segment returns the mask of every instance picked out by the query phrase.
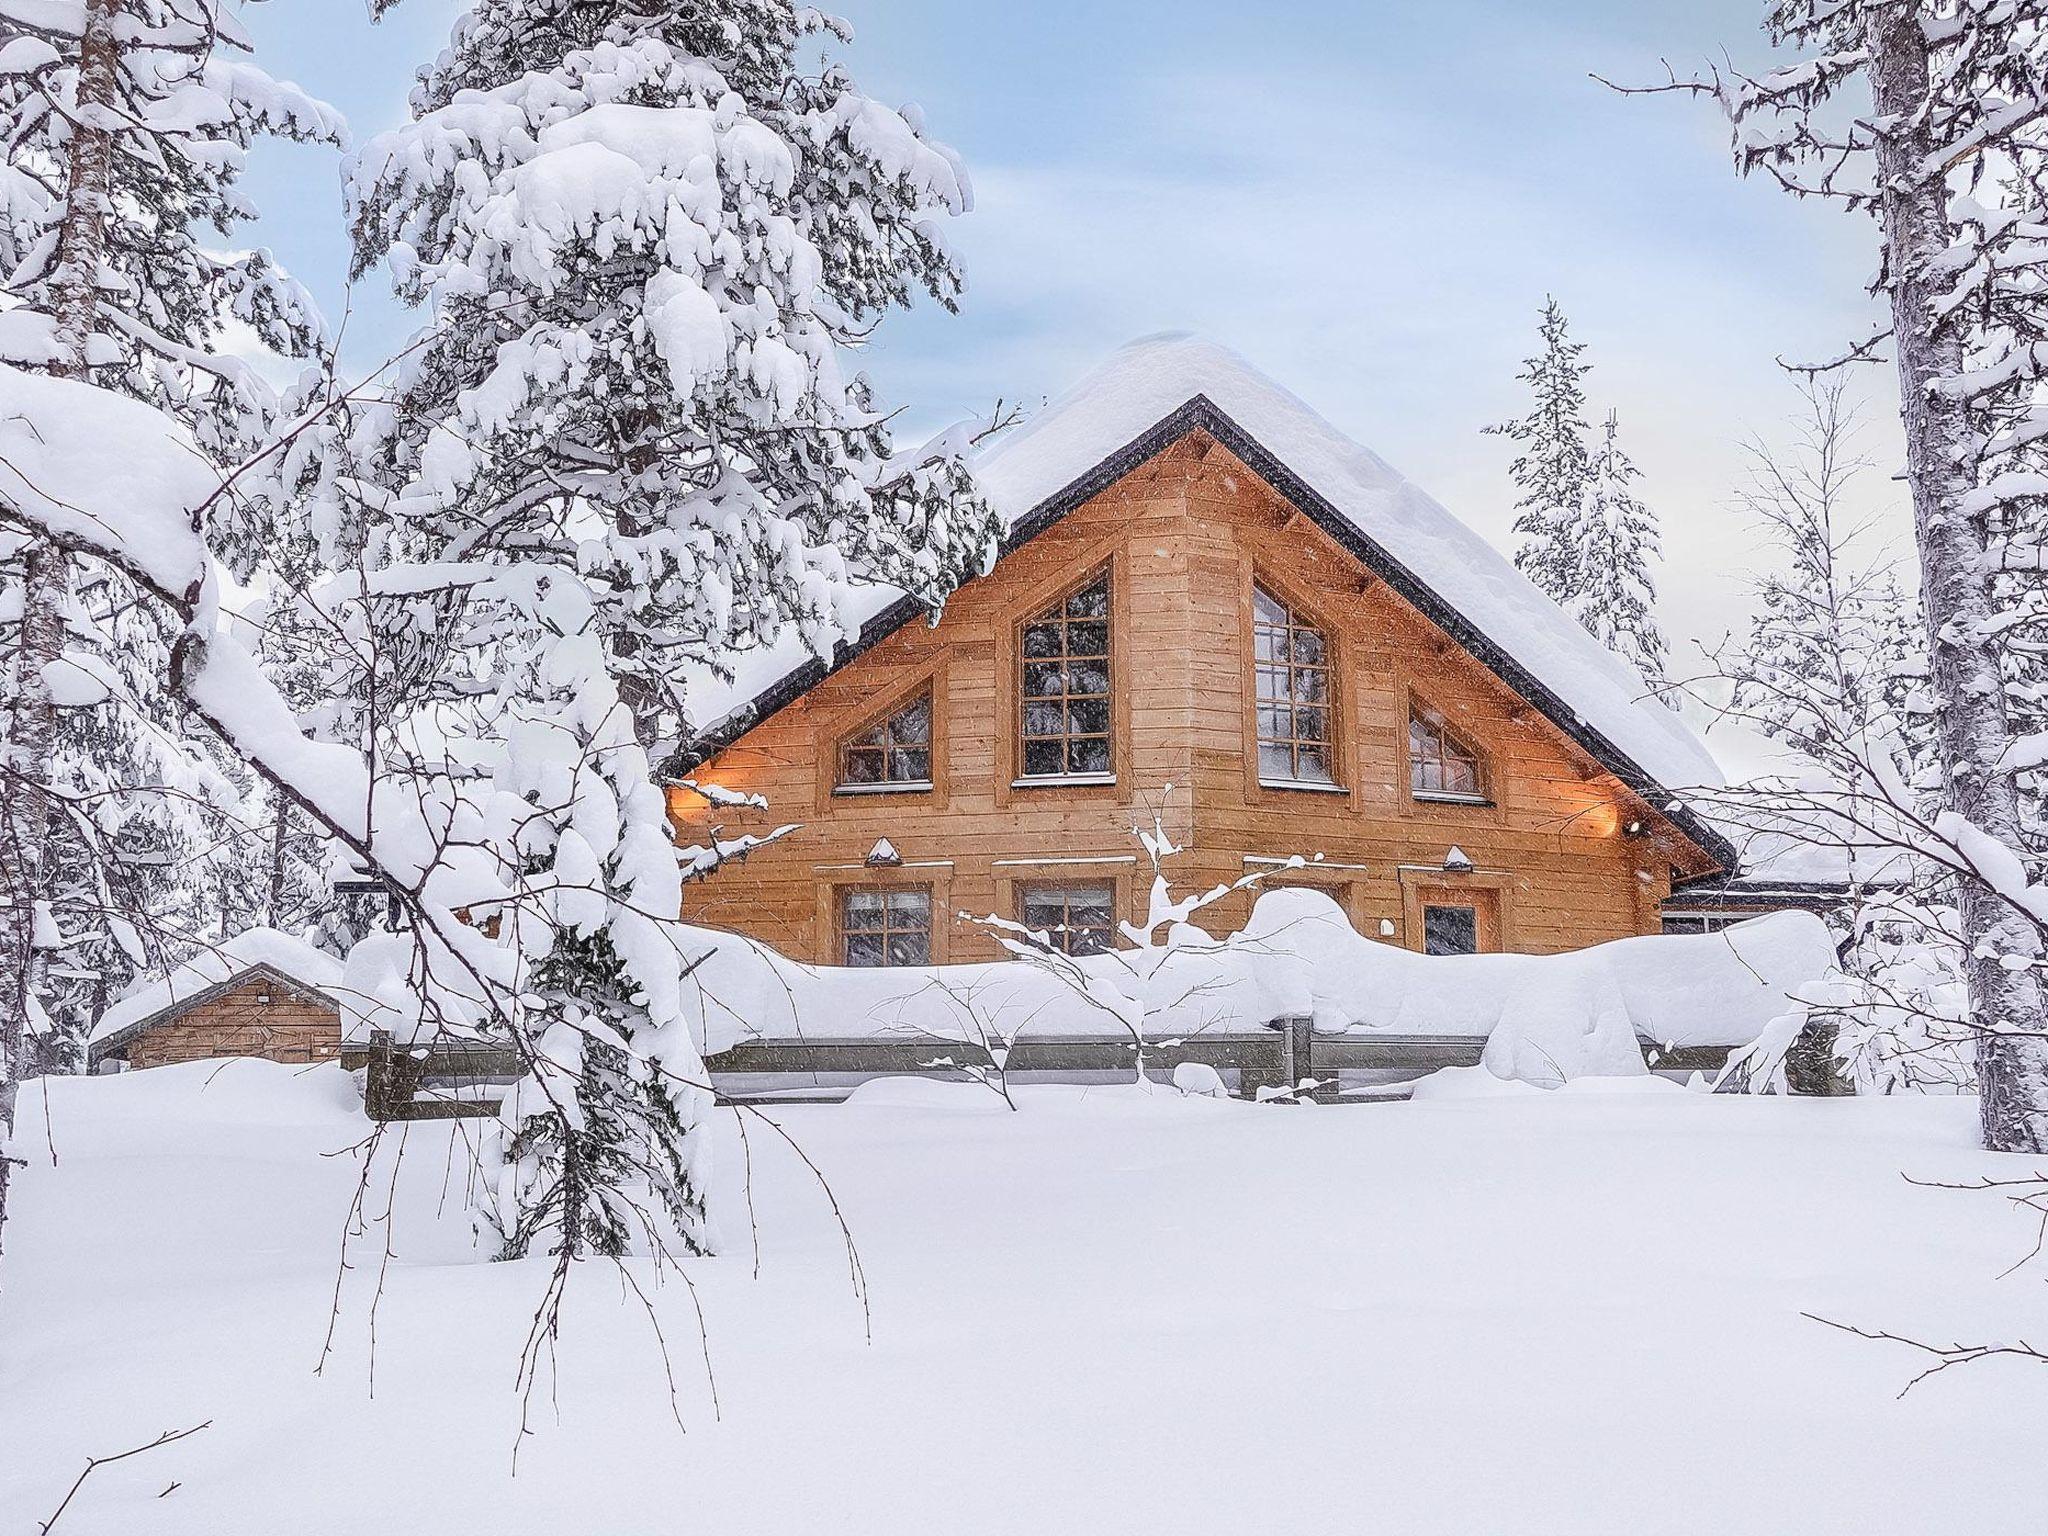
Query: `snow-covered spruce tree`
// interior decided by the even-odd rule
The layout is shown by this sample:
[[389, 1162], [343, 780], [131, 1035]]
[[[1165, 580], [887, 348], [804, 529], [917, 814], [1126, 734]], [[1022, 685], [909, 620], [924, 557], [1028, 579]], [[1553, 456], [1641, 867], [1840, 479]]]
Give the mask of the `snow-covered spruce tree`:
[[[60, 5], [7, 4], [0, 58], [0, 117], [9, 151], [0, 176], [0, 269], [7, 273], [0, 317], [0, 363], [142, 400], [180, 420], [199, 454], [235, 455], [264, 431], [269, 393], [250, 365], [212, 350], [225, 323], [237, 320], [278, 351], [304, 350], [318, 325], [300, 290], [261, 252], [223, 253], [204, 242], [202, 226], [221, 235], [249, 211], [236, 187], [247, 147], [258, 134], [337, 140], [341, 125], [330, 111], [232, 55], [247, 52], [247, 38], [220, 0], [82, 0]], [[57, 778], [68, 707], [59, 675], [73, 646], [82, 538], [60, 542], [27, 507], [32, 495], [0, 510], [0, 611], [8, 628], [0, 691], [0, 860], [7, 904], [0, 912], [0, 1143], [11, 1132], [22, 1041], [47, 964], [37, 939], [61, 943], [66, 929], [50, 902], [59, 861], [51, 859], [50, 828], [67, 803]], [[230, 518], [208, 528], [226, 547], [251, 542]], [[0, 1220], [4, 1220], [8, 1161], [0, 1154]], [[77, 869], [63, 878], [71, 891], [93, 886]]]
[[2048, 36], [2036, 0], [1775, 0], [1764, 22], [1771, 41], [1805, 56], [1753, 77], [1715, 75], [1658, 87], [1713, 95], [1732, 119], [1738, 168], [1763, 173], [1796, 196], [1830, 198], [1876, 220], [1881, 250], [1874, 290], [1889, 309], [1888, 341], [1897, 365], [1943, 792], [1931, 851], [1956, 866], [1971, 1023], [1976, 1030], [1983, 1140], [1993, 1150], [2048, 1152], [2048, 1008], [2043, 1008], [2048, 895], [2027, 858], [2006, 651], [2009, 622], [2027, 612], [2012, 588], [2043, 570], [2041, 443], [2048, 419], [2039, 399], [2048, 318], [2048, 245], [2037, 217], [2048, 159]]
[[565, 586], [547, 594], [554, 642], [533, 652], [533, 686], [521, 688], [494, 731], [493, 789], [524, 806], [516, 836], [521, 886], [511, 899], [479, 916], [496, 920], [522, 960], [521, 1027], [534, 1046], [531, 1072], [508, 1100], [493, 1217], [506, 1257], [523, 1256], [545, 1234], [561, 1262], [585, 1254], [702, 1252], [706, 1246], [700, 1145], [690, 1134], [711, 1103], [681, 987], [686, 968], [678, 927], [683, 877], [670, 836], [666, 800], [612, 678], [582, 589]]
[[962, 281], [937, 224], [969, 207], [968, 182], [955, 156], [925, 135], [916, 109], [891, 110], [861, 94], [837, 64], [807, 74], [798, 51], [846, 34], [844, 26], [784, 0], [478, 0], [412, 93], [413, 122], [366, 145], [352, 176], [357, 270], [388, 261], [402, 298], [431, 308], [430, 328], [396, 370], [389, 410], [365, 414], [354, 448], [389, 496], [408, 548], [573, 574], [590, 585], [608, 663], [658, 764], [686, 732], [683, 664], [716, 665], [793, 627], [822, 651], [842, 637], [841, 596], [850, 577], [891, 583], [935, 606], [992, 556], [993, 518], [972, 493], [958, 437], [909, 456], [890, 456], [885, 417], [868, 382], [842, 365], [885, 314], [923, 292], [950, 308]]
[[1547, 297], [1540, 321], [1542, 350], [1526, 360], [1518, 378], [1529, 385], [1534, 398], [1527, 416], [1485, 428], [1486, 433], [1504, 436], [1522, 445], [1509, 470], [1519, 493], [1514, 531], [1522, 538], [1514, 554], [1515, 564], [1560, 605], [1574, 612], [1584, 585], [1582, 559], [1573, 537], [1594, 480], [1583, 380], [1592, 365], [1581, 360], [1585, 344], [1569, 339], [1567, 320], [1555, 298]]
[[1618, 443], [1618, 416], [1610, 410], [1592, 459], [1590, 480], [1575, 512], [1566, 519], [1561, 537], [1576, 554], [1579, 576], [1570, 609], [1583, 627], [1611, 651], [1628, 661], [1653, 685], [1665, 676], [1667, 645], [1653, 615], [1657, 592], [1651, 566], [1662, 557], [1657, 514], [1635, 494], [1640, 472]]

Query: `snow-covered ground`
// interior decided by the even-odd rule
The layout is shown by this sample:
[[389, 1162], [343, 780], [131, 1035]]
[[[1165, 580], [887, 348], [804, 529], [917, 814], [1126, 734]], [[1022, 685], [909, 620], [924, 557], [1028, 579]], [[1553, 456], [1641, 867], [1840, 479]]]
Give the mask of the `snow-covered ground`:
[[878, 1083], [847, 1105], [773, 1111], [825, 1175], [851, 1227], [872, 1297], [871, 1342], [825, 1194], [764, 1122], [749, 1134], [760, 1251], [757, 1279], [732, 1119], [720, 1148], [726, 1257], [690, 1269], [708, 1324], [721, 1414], [709, 1406], [688, 1291], [671, 1278], [653, 1297], [674, 1358], [683, 1433], [670, 1418], [646, 1314], [601, 1264], [585, 1271], [514, 1478], [514, 1366], [543, 1278], [542, 1265], [474, 1262], [458, 1219], [432, 1220], [451, 1173], [449, 1127], [411, 1128], [370, 1377], [367, 1305], [382, 1244], [358, 1247], [332, 1359], [316, 1374], [346, 1210], [365, 1124], [341, 1072], [237, 1061], [49, 1084], [24, 1100], [27, 1168], [0, 1285], [0, 1528], [28, 1530], [53, 1508], [83, 1461], [207, 1419], [204, 1434], [97, 1472], [63, 1518], [62, 1536], [420, 1531], [607, 1536], [659, 1532], [1447, 1532], [1998, 1532], [2038, 1528], [2048, 1477], [2039, 1449], [2048, 1371], [2000, 1362], [1949, 1373], [1897, 1398], [1916, 1360], [1806, 1321], [1804, 1311], [1946, 1339], [2047, 1335], [2039, 1273], [1997, 1278], [2034, 1236], [1999, 1198], [1915, 1186], [2026, 1166], [1973, 1151], [1969, 1101], [1707, 1098], [1660, 1083], [1351, 1108], [1282, 1108], [1099, 1089], [1026, 1089], [1018, 1115], [973, 1086]]

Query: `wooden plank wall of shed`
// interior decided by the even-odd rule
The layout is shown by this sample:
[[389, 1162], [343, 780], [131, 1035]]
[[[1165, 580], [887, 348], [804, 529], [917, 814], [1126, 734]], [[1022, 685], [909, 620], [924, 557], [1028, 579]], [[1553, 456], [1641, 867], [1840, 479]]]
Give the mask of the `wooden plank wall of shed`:
[[248, 1056], [295, 1064], [322, 1061], [339, 1055], [340, 1026], [338, 1013], [332, 1006], [289, 990], [265, 978], [257, 977], [142, 1033], [129, 1044], [127, 1055], [131, 1067], [137, 1069], [215, 1057]]
[[[708, 810], [680, 792], [672, 800], [680, 837], [694, 842], [714, 823], [731, 835], [795, 820], [803, 829], [686, 891], [688, 920], [748, 933], [804, 960], [834, 959], [836, 892], [844, 884], [929, 884], [936, 909], [1014, 914], [1020, 884], [1113, 878], [1122, 912], [1141, 915], [1146, 877], [1130, 827], [1165, 799], [1166, 824], [1191, 850], [1175, 862], [1178, 887], [1237, 878], [1251, 860], [1323, 853], [1329, 868], [1281, 878], [1330, 890], [1361, 932], [1420, 947], [1402, 866], [1438, 866], [1454, 843], [1478, 866], [1473, 882], [1501, 892], [1503, 947], [1544, 953], [1654, 930], [1672, 865], [1710, 868], [1696, 850], [1558, 731], [1210, 438], [1193, 433], [1004, 558], [990, 575], [956, 592], [939, 627], [909, 625], [743, 736], [699, 771], [700, 779], [767, 797], [769, 811]], [[1117, 784], [1107, 787], [1015, 787], [1016, 626], [1103, 567], [1113, 574]], [[1334, 646], [1341, 795], [1260, 786], [1252, 746], [1250, 598], [1253, 575], [1323, 628]], [[837, 742], [930, 685], [935, 701], [934, 789], [918, 795], [833, 795]], [[1407, 723], [1411, 698], [1428, 704], [1485, 757], [1493, 806], [1418, 803], [1408, 792]], [[935, 960], [983, 959], [997, 953], [986, 934], [941, 917], [935, 923]], [[1207, 910], [1204, 925], [1223, 933], [1243, 923], [1252, 899], [1245, 895]], [[902, 869], [863, 870], [863, 856], [886, 836], [906, 862]]]

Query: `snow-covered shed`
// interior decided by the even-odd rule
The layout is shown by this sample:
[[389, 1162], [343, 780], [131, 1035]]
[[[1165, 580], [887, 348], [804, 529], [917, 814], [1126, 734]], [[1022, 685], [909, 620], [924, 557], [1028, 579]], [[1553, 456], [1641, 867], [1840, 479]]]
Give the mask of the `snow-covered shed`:
[[[1456, 516], [1229, 349], [1170, 335], [1136, 342], [981, 454], [979, 480], [1008, 527], [994, 570], [956, 593], [935, 625], [898, 593], [871, 589], [854, 615], [858, 636], [826, 661], [791, 639], [692, 682], [693, 714], [709, 724], [690, 755], [694, 779], [767, 801], [766, 811], [673, 796], [679, 831], [691, 841], [799, 822], [801, 829], [689, 889], [685, 916], [756, 936], [807, 962], [892, 963], [986, 958], [987, 939], [947, 919], [961, 908], [1061, 926], [1097, 943], [1143, 902], [1130, 831], [1171, 783], [1175, 826], [1192, 832], [1181, 878], [1202, 884], [1320, 852], [1318, 868], [1275, 880], [1325, 889], [1358, 929], [1418, 949], [1555, 951], [1656, 930], [1672, 883], [1734, 871], [1736, 850], [1689, 802], [1723, 781], [1716, 760], [1679, 716]], [[1249, 898], [1208, 915], [1225, 927], [1249, 917]], [[868, 852], [884, 839], [898, 858], [878, 865]]]
[[338, 996], [342, 978], [342, 962], [300, 939], [272, 928], [251, 929], [203, 950], [161, 979], [145, 984], [111, 1006], [94, 1027], [87, 1050], [93, 1069], [117, 1059], [137, 1068], [215, 1057], [250, 1056], [291, 1063], [309, 1063], [336, 1057], [342, 1045]]

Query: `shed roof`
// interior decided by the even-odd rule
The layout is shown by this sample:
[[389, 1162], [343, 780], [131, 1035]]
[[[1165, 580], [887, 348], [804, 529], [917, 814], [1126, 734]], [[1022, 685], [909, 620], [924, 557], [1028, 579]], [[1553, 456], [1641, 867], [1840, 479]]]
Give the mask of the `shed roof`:
[[139, 986], [109, 1008], [96, 1023], [87, 1042], [95, 1057], [124, 1043], [149, 1028], [172, 1019], [256, 975], [270, 975], [324, 1001], [334, 1004], [342, 982], [343, 962], [299, 938], [274, 929], [256, 927], [199, 952], [165, 976]]

